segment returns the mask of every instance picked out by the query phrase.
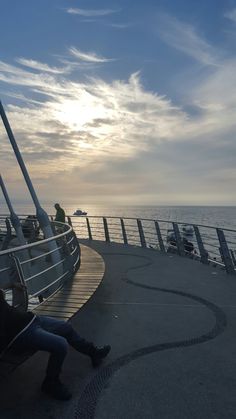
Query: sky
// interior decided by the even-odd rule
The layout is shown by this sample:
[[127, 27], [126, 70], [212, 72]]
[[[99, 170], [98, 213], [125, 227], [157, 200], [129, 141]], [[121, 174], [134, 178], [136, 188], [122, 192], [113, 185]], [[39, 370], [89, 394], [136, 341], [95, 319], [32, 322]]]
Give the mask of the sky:
[[[0, 0], [0, 97], [12, 129], [39, 198], [43, 201], [133, 205], [236, 205], [235, 183], [236, 171], [236, 0], [103, 0], [99, 1], [91, 0]], [[29, 200], [29, 194], [0, 119], [0, 156], [1, 174], [12, 200]]]

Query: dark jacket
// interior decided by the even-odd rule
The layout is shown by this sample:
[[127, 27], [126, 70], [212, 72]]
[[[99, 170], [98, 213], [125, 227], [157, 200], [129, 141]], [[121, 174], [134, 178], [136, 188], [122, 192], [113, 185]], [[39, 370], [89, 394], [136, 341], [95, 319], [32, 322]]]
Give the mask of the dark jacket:
[[64, 211], [61, 207], [57, 209], [55, 220], [56, 221], [63, 223], [65, 223], [65, 213]]
[[2, 290], [0, 290], [0, 353], [5, 349], [12, 344], [16, 337], [24, 331], [32, 322], [36, 316], [31, 312], [25, 312], [18, 310], [10, 305], [5, 301], [4, 294]]

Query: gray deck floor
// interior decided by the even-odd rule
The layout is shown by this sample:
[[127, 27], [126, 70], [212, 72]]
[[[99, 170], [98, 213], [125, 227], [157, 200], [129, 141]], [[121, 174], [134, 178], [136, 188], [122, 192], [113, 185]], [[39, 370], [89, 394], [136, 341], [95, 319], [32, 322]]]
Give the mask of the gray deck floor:
[[101, 253], [105, 261], [106, 266], [104, 279], [92, 297], [72, 319], [73, 325], [83, 336], [99, 345], [109, 343], [113, 346], [110, 356], [98, 370], [92, 369], [88, 358], [71, 350], [64, 365], [63, 378], [73, 392], [73, 399], [69, 402], [56, 402], [46, 398], [39, 391], [40, 383], [43, 378], [47, 358], [46, 354], [38, 353], [14, 372], [0, 388], [1, 419], [57, 418], [104, 419], [157, 419], [236, 419], [236, 277], [228, 276], [225, 272], [211, 266], [205, 266], [196, 261], [169, 254], [161, 254], [153, 250], [145, 250], [134, 247], [93, 242], [94, 249]]

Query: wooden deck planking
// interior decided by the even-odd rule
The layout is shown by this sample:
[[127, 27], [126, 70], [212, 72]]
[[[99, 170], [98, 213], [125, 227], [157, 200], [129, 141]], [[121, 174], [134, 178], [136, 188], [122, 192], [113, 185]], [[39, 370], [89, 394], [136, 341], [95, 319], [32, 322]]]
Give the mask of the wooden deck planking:
[[37, 314], [51, 316], [60, 319], [68, 320], [86, 303], [96, 290], [103, 278], [105, 270], [105, 265], [101, 256], [91, 248], [81, 245], [81, 265], [79, 270], [77, 271], [72, 280], [53, 296], [39, 306], [33, 311]]

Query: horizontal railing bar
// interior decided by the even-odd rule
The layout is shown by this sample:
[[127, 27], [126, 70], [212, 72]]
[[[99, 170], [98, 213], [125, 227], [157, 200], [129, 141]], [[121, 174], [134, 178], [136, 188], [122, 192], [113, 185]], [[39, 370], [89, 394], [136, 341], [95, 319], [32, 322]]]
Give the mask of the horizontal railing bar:
[[[92, 218], [105, 218], [110, 219], [108, 218], [114, 219], [118, 219], [123, 218], [124, 222], [126, 220], [134, 220], [136, 221], [138, 217], [137, 218], [133, 217], [126, 217], [108, 216], [90, 216], [86, 215], [88, 216], [81, 216], [83, 217], [91, 219]], [[199, 224], [194, 223], [190, 223], [179, 221], [175, 221], [178, 225], [188, 226], [192, 226], [196, 225], [199, 227], [214, 229], [216, 229], [216, 227], [215, 226]], [[153, 219], [139, 218], [140, 220], [145, 221], [151, 221], [149, 222], [156, 221], [170, 224], [171, 223], [174, 221], [160, 219]], [[224, 231], [227, 231], [236, 232], [236, 230], [225, 228], [224, 227]]]
[[[43, 292], [50, 288], [50, 287], [56, 283], [60, 280], [68, 273], [70, 272], [68, 271], [66, 271], [66, 272], [54, 281], [45, 287], [41, 289], [34, 294], [32, 294], [30, 295], [30, 299], [34, 298], [41, 294]], [[58, 289], [57, 290], [58, 292]], [[50, 296], [51, 298], [51, 295]]]
[[78, 250], [78, 246], [76, 247], [75, 248], [70, 254], [72, 255]]
[[[68, 224], [67, 226], [69, 227], [67, 231], [59, 234], [55, 236], [51, 237], [47, 239], [40, 240], [39, 242], [35, 242], [25, 245], [18, 246], [13, 248], [2, 251], [0, 251], [0, 256], [5, 255], [11, 253], [15, 253], [20, 251], [29, 249], [35, 247], [39, 246], [41, 244], [50, 243], [48, 242], [54, 241], [60, 238], [65, 236], [73, 230]], [[64, 226], [66, 224], [60, 223], [61, 224]]]
[[[136, 221], [138, 217], [128, 217], [108, 216], [91, 216], [85, 215], [83, 216], [79, 216], [80, 218], [84, 219], [88, 218], [91, 220], [92, 218], [97, 219], [102, 218], [113, 219], [117, 219], [123, 218], [123, 220], [132, 220]], [[192, 226], [196, 225], [199, 227], [205, 228], [216, 229], [216, 227], [211, 225], [198, 224], [194, 223], [179, 221], [174, 221], [179, 225], [188, 226]], [[145, 221], [150, 221], [148, 222], [156, 221], [169, 224], [173, 222], [172, 220], [156, 219], [143, 218], [139, 218], [140, 220]], [[223, 228], [224, 231], [227, 231], [236, 232], [236, 230], [227, 228]], [[68, 216], [71, 218], [78, 218], [78, 216], [71, 215]], [[5, 215], [6, 214], [2, 214], [0, 217], [4, 217], [5, 216], [9, 217], [9, 214]], [[22, 214], [19, 216], [29, 216], [26, 214]], [[48, 216], [53, 217], [53, 214]]]
[[74, 241], [74, 235], [67, 243], [68, 245]]
[[33, 257], [33, 258], [22, 261], [20, 261], [21, 265], [23, 265], [39, 259], [49, 255], [57, 251], [62, 249], [61, 245], [60, 247], [56, 247], [56, 248], [52, 250], [35, 257]]
[[0, 269], [0, 274], [4, 272], [8, 271], [12, 268], [8, 267], [5, 267], [7, 268]]
[[65, 259], [63, 259], [61, 260], [55, 264], [44, 270], [32, 276], [25, 279], [25, 282], [27, 282], [45, 273], [59, 265], [65, 261]]

